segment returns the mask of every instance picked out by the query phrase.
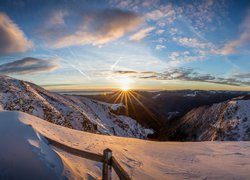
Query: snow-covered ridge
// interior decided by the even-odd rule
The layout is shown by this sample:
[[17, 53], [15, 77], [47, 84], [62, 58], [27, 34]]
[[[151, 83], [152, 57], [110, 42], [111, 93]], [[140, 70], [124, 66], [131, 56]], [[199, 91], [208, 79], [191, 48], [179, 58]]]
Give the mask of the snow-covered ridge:
[[92, 100], [88, 98], [78, 96], [62, 95], [48, 91], [34, 84], [18, 80], [5, 76], [0, 75], [0, 109], [9, 110], [22, 111], [53, 123], [74, 129], [104, 134], [122, 136], [128, 137], [145, 138], [147, 135], [148, 130], [144, 128], [133, 119], [125, 116], [114, 115], [111, 111], [111, 109], [119, 105], [113, 105]]
[[205, 106], [193, 109], [180, 119], [178, 125], [175, 129], [175, 131], [183, 133], [186, 137], [187, 140], [219, 140], [242, 141], [240, 140], [249, 141], [250, 139], [250, 99], [238, 99], [236, 98], [222, 103], [215, 104], [209, 107]]
[[[35, 179], [38, 177], [45, 179], [62, 179], [65, 177], [71, 179], [101, 179], [102, 167], [100, 163], [83, 159], [47, 145], [41, 136], [47, 136], [54, 140], [74, 148], [91, 152], [101, 154], [104, 149], [109, 148], [113, 150], [113, 154], [132, 179], [203, 179], [249, 179], [250, 159], [250, 142], [158, 142], [135, 139], [101, 135], [79, 131], [56, 125], [27, 114], [19, 112], [0, 112], [0, 136], [1, 140], [0, 159], [0, 180], [2, 175], [11, 175], [20, 179]], [[9, 163], [13, 164], [11, 170], [6, 168]], [[35, 173], [40, 176], [33, 177]], [[112, 178], [117, 180], [117, 177]], [[15, 155], [13, 156], [13, 150]]]

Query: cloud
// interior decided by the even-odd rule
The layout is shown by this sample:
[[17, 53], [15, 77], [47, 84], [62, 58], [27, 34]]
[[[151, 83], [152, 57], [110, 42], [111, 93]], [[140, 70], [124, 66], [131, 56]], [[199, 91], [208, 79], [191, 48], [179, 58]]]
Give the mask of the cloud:
[[109, 0], [109, 4], [112, 6], [123, 9], [126, 9], [124, 8], [129, 9], [127, 8], [131, 9], [138, 5], [139, 2], [140, 4], [140, 1], [126, 0]]
[[178, 69], [170, 69], [163, 72], [162, 73], [158, 73], [156, 78], [154, 79], [165, 80], [176, 80], [189, 81], [202, 82], [218, 84], [235, 86], [250, 85], [250, 82], [248, 81], [243, 81], [239, 79], [233, 77], [229, 78], [218, 77], [210, 74], [202, 74], [195, 71], [193, 70], [195, 69], [176, 68]]
[[171, 4], [166, 4], [168, 5], [162, 5], [160, 6], [156, 9], [150, 12], [149, 12], [145, 15], [146, 19], [155, 21], [157, 20], [164, 19], [167, 21], [165, 22], [171, 23], [176, 20], [177, 16], [176, 17], [176, 12], [174, 8]]
[[238, 73], [233, 75], [233, 77], [243, 79], [250, 79], [250, 72], [245, 72], [243, 73]]
[[[183, 2], [182, 6], [183, 5], [181, 9], [182, 11], [181, 15], [184, 20], [188, 23], [195, 29], [205, 30], [210, 28], [212, 29], [216, 28], [215, 25], [220, 25], [222, 20], [226, 20], [224, 19], [228, 17], [227, 11], [228, 7], [226, 1], [206, 0], [202, 1], [195, 1]], [[211, 25], [213, 26], [211, 28], [210, 24]]]
[[139, 41], [143, 39], [149, 35], [148, 33], [149, 33], [155, 29], [155, 27], [147, 27], [149, 28], [142, 29], [136, 33], [129, 37], [131, 38], [128, 38], [132, 41]]
[[183, 46], [194, 48], [204, 49], [205, 48], [211, 48], [214, 46], [210, 43], [200, 42], [199, 40], [195, 38], [191, 38], [185, 37], [179, 38], [173, 37], [173, 41], [174, 41]]
[[145, 71], [141, 72], [139, 71], [135, 71], [129, 70], [131, 71], [125, 70], [120, 70], [118, 71], [113, 71], [114, 74], [153, 74], [156, 72], [150, 71]]
[[171, 28], [170, 30], [170, 34], [173, 36], [177, 34], [178, 33], [178, 29], [176, 28]]
[[48, 13], [48, 14], [45, 21], [42, 23], [41, 27], [40, 27], [35, 31], [37, 34], [40, 41], [43, 42], [52, 43], [54, 40], [67, 35], [68, 33], [68, 29], [65, 23], [65, 17], [69, 15], [68, 11], [62, 10], [58, 10]]
[[228, 6], [225, 0], [219, 1], [212, 0], [194, 1], [183, 1], [176, 3], [175, 1], [171, 1], [149, 0], [109, 0], [109, 4], [113, 7], [132, 10], [138, 12], [145, 12], [145, 17], [147, 21], [153, 22], [157, 24], [158, 26], [163, 27], [178, 20], [184, 21], [185, 24], [189, 24], [195, 29], [214, 29], [213, 23], [216, 23], [216, 25], [220, 25], [222, 21], [222, 18], [227, 18], [228, 16], [227, 12]]
[[18, 26], [18, 25], [13, 22], [6, 14], [0, 12], [0, 54], [6, 54], [13, 53], [24, 52], [31, 48], [32, 46], [32, 42], [29, 40], [27, 38], [23, 32]]
[[48, 23], [49, 26], [54, 26], [54, 25], [58, 26], [59, 25], [64, 25], [65, 23], [65, 19], [64, 21], [65, 16], [69, 15], [68, 14], [67, 11], [58, 10], [58, 11], [51, 12], [53, 13], [51, 14], [50, 18], [47, 23]]
[[39, 72], [49, 72], [55, 70], [59, 68], [59, 64], [57, 60], [43, 60], [30, 57], [27, 57], [20, 60], [17, 60], [13, 62], [0, 65], [0, 73], [3, 74], [27, 74]]
[[237, 48], [243, 47], [244, 46], [248, 44], [250, 44], [249, 41], [250, 43], [250, 10], [249, 8], [247, 15], [244, 20], [240, 27], [241, 31], [239, 36], [238, 39], [237, 39], [230, 41], [223, 46], [225, 47], [223, 47], [216, 52], [219, 54], [225, 55], [236, 54], [237, 52]]
[[162, 29], [159, 30], [157, 30], [156, 33], [157, 34], [159, 35], [164, 33], [166, 31]]
[[124, 9], [126, 8], [127, 9], [137, 9], [138, 6], [146, 7], [150, 7], [155, 4], [159, 2], [159, 0], [135, 0], [137, 1], [131, 0], [109, 0], [109, 4], [112, 6], [113, 6]]
[[117, 74], [137, 74], [139, 72], [135, 71], [126, 71], [122, 70], [124, 71], [121, 70], [119, 71], [115, 71], [112, 73]]
[[145, 78], [143, 77], [147, 78], [145, 77], [156, 75], [157, 73], [153, 71], [142, 71], [128, 70], [124, 70], [108, 71], [110, 70], [106, 71], [98, 72], [94, 75], [105, 77], [105, 76], [107, 77], [111, 77], [113, 78], [117, 77], [119, 78], [124, 77], [141, 78]]
[[83, 44], [101, 45], [113, 41], [123, 36], [129, 32], [132, 31], [140, 25], [143, 21], [143, 17], [136, 13], [131, 11], [125, 11], [117, 9], [107, 9], [102, 11], [91, 14], [84, 18], [85, 20], [78, 29], [75, 33], [66, 35], [56, 40], [53, 45], [54, 48], [60, 48], [75, 45], [85, 45]]
[[155, 49], [157, 50], [161, 50], [167, 47], [163, 45], [156, 45]]
[[174, 62], [189, 61], [202, 60], [206, 59], [206, 58], [205, 54], [201, 54], [200, 52], [194, 55], [193, 55], [188, 51], [185, 51], [181, 52], [174, 52], [170, 53], [169, 58], [170, 60]]
[[142, 4], [143, 4], [144, 7], [149, 7], [159, 2], [159, 0], [144, 0]]
[[[244, 85], [248, 86], [250, 85], [250, 81], [243, 81], [241, 80], [241, 76], [233, 76], [229, 78], [219, 77], [209, 74], [202, 74], [195, 71], [194, 69], [190, 68], [171, 68], [173, 69], [168, 69], [162, 72], [146, 71], [145, 72], [141, 71], [116, 71], [110, 72], [114, 75], [117, 76], [121, 75], [122, 76], [124, 75], [129, 76], [133, 78], [143, 79], [158, 80], [179, 80], [183, 81], [202, 82], [225, 85], [238, 86], [244, 86]], [[246, 74], [249, 78], [249, 74], [250, 73]], [[104, 74], [101, 75], [105, 75], [105, 72]]]

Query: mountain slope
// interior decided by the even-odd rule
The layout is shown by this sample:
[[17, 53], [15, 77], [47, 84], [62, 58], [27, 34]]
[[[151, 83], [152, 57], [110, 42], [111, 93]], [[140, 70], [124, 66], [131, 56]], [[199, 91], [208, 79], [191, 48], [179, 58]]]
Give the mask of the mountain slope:
[[[127, 93], [128, 101], [124, 97], [121, 92], [115, 92], [108, 94], [92, 95], [86, 96], [94, 99], [110, 103], [121, 103], [126, 104], [127, 102], [127, 107], [126, 111], [116, 111], [120, 114], [124, 114], [129, 116], [134, 119], [141, 124], [154, 129], [156, 133], [150, 138], [159, 139], [164, 138], [164, 133], [168, 130], [169, 124], [173, 123], [194, 108], [207, 105], [208, 106], [218, 103], [226, 101], [239, 96], [247, 95], [249, 92], [229, 91], [225, 91], [185, 90], [166, 90], [164, 91], [131, 91]], [[165, 132], [161, 134], [162, 130]]]
[[[43, 140], [42, 136], [47, 136], [56, 141], [81, 150], [89, 151], [95, 153], [102, 153], [104, 149], [108, 148], [112, 149], [114, 155], [121, 165], [128, 173], [132, 179], [221, 179], [249, 179], [250, 159], [250, 142], [158, 142], [142, 140], [131, 138], [126, 138], [94, 134], [75, 130], [56, 125], [27, 114], [19, 112], [0, 112], [0, 124], [3, 125], [8, 121], [11, 126], [3, 126], [9, 136], [10, 141], [5, 140], [10, 144], [15, 145], [13, 148], [17, 148], [17, 141], [19, 137], [25, 138], [26, 142], [25, 144], [31, 146], [31, 150], [29, 150], [30, 156], [42, 157], [39, 162], [45, 164], [48, 162], [55, 165], [47, 167], [61, 170], [60, 166], [63, 165], [64, 172], [60, 171], [54, 171], [60, 174], [71, 175], [70, 179], [100, 179], [102, 170], [101, 164], [71, 155], [59, 149], [54, 148], [50, 146], [46, 146], [49, 153], [36, 151], [44, 148], [39, 148], [34, 142], [38, 142], [43, 144]], [[21, 173], [31, 173], [36, 171], [35, 167], [27, 169], [30, 159], [26, 159], [21, 167], [26, 170]], [[23, 151], [16, 151], [14, 156], [22, 158]], [[8, 131], [14, 126], [15, 131], [18, 136], [11, 136], [12, 132]], [[1, 144], [0, 154], [6, 148], [8, 144]], [[57, 164], [58, 161], [52, 161], [53, 157], [59, 157], [61, 162]], [[10, 150], [3, 154], [9, 156], [13, 155]], [[13, 168], [11, 173], [14, 173], [20, 169]], [[0, 137], [4, 137], [4, 131], [0, 131]], [[53, 153], [51, 150], [55, 151], [57, 155], [49, 156]], [[3, 163], [0, 157], [0, 168]], [[28, 134], [32, 132], [32, 137]], [[12, 162], [17, 162], [17, 158]], [[5, 168], [0, 172], [5, 172]], [[40, 135], [36, 136], [33, 132]], [[111, 174], [115, 174], [113, 170]], [[115, 176], [113, 179], [117, 179]], [[30, 124], [30, 126], [25, 125]]]
[[25, 112], [56, 124], [75, 129], [97, 133], [121, 136], [143, 138], [147, 137], [147, 130], [145, 129], [133, 119], [125, 116], [119, 116], [111, 113], [112, 104], [103, 103], [86, 98], [75, 97], [66, 95], [61, 95], [47, 91], [39, 86], [23, 81], [18, 80], [5, 76], [0, 76], [0, 108], [7, 110], [12, 110]]
[[246, 140], [250, 140], [250, 99], [242, 97], [240, 98], [235, 98], [231, 100], [209, 106], [204, 106], [194, 109], [189, 112], [184, 116], [177, 121], [176, 125], [171, 127], [171, 129], [168, 134], [169, 138], [187, 140], [199, 140], [203, 141], [218, 140], [226, 140], [235, 141]]

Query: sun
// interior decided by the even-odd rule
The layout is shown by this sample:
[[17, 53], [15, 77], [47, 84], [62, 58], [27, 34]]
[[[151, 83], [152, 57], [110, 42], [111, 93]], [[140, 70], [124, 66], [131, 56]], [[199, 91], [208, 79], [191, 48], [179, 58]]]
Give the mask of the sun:
[[120, 85], [120, 89], [125, 92], [130, 90], [131, 88], [130, 87], [131, 79], [127, 78], [123, 78], [125, 79], [120, 79], [120, 83], [119, 81]]
[[124, 91], [128, 91], [130, 89], [128, 85], [124, 84], [123, 86], [122, 84], [121, 90]]

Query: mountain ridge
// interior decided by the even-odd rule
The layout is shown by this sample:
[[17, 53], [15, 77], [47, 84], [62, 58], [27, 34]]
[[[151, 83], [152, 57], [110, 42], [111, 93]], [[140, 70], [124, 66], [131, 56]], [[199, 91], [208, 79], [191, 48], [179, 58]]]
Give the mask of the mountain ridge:
[[96, 133], [129, 137], [144, 138], [146, 137], [149, 131], [144, 128], [132, 118], [121, 115], [116, 115], [110, 111], [113, 104], [104, 103], [84, 97], [77, 97], [57, 94], [46, 90], [39, 86], [32, 83], [16, 79], [6, 76], [0, 75], [0, 107], [5, 110], [20, 111], [30, 114], [53, 123], [78, 130], [86, 131]]
[[167, 139], [175, 140], [176, 139], [187, 141], [224, 141], [250, 141], [250, 100], [248, 96], [241, 96], [243, 97], [236, 98], [209, 106], [203, 106], [193, 109], [179, 119], [177, 121], [172, 127], [168, 129]]

